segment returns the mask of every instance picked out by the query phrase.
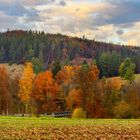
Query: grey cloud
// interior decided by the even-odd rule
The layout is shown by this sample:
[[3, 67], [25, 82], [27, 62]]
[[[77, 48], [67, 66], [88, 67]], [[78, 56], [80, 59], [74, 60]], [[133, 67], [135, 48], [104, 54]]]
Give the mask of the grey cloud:
[[67, 5], [66, 2], [61, 0], [59, 4], [62, 6], [66, 6]]
[[69, 17], [68, 19], [65, 17], [61, 17], [58, 19], [54, 19], [48, 23], [46, 24], [49, 24], [53, 26], [58, 26], [61, 30], [62, 31], [66, 32], [64, 31], [68, 32], [67, 31], [75, 32], [75, 28], [77, 25], [77, 23], [73, 17]]
[[34, 6], [39, 5], [48, 4], [55, 3], [55, 0], [21, 0], [22, 4], [26, 5], [27, 6]]
[[76, 8], [78, 9], [75, 9], [75, 13], [76, 12], [80, 11], [80, 8]]
[[16, 3], [9, 5], [10, 4], [0, 5], [0, 11], [4, 12], [5, 13], [10, 16], [21, 16], [25, 15], [32, 16], [37, 16], [38, 14], [37, 10], [36, 10], [32, 8], [28, 9], [24, 7], [25, 6], [20, 3]]
[[123, 34], [123, 30], [118, 30], [115, 32], [119, 35], [122, 35]]
[[104, 0], [104, 2], [109, 3], [115, 7], [112, 9], [106, 9], [106, 11], [104, 11], [104, 13], [101, 13], [103, 18], [103, 15], [106, 14], [110, 16], [111, 17], [113, 18], [108, 19], [104, 19], [106, 23], [111, 24], [117, 24], [115, 25], [122, 24], [126, 24], [140, 21], [140, 1], [138, 0], [114, 0], [116, 1], [112, 0]]
[[[139, 22], [140, 20], [140, 1], [136, 0], [132, 1], [128, 0], [121, 1], [123, 0], [115, 0], [117, 1], [111, 0], [105, 0], [103, 1], [111, 5], [110, 6], [101, 10], [94, 11], [89, 13], [85, 20], [81, 22], [83, 22], [89, 29], [91, 29], [95, 27], [99, 27], [105, 25], [111, 24], [120, 28], [129, 28], [133, 26], [135, 22]], [[74, 10], [77, 11], [79, 11], [79, 9]]]
[[29, 23], [26, 27], [26, 24], [23, 24], [19, 22], [19, 17], [15, 16], [12, 17], [3, 13], [0, 13], [0, 22], [1, 20], [0, 25], [0, 30], [4, 30], [8, 29], [12, 30], [10, 29], [25, 29], [29, 28]]
[[134, 23], [126, 23], [118, 25], [118, 27], [123, 28], [128, 28], [134, 26]]

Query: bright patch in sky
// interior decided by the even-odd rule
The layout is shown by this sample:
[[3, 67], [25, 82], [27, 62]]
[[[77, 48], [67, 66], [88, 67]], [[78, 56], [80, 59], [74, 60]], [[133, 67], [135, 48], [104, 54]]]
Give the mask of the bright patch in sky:
[[15, 29], [24, 29], [43, 30], [50, 33], [59, 33], [66, 34], [74, 36], [82, 37], [83, 35], [87, 38], [109, 42], [109, 41], [113, 42], [140, 46], [140, 4], [140, 0], [0, 0], [0, 30], [3, 31], [7, 30], [9, 28], [10, 30]]

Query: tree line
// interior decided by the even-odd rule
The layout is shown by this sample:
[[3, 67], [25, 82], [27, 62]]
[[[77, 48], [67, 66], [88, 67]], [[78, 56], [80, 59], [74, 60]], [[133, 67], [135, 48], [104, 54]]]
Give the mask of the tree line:
[[62, 65], [57, 61], [53, 64], [51, 69], [47, 69], [46, 71], [40, 71], [36, 74], [35, 71], [38, 67], [31, 62], [26, 62], [23, 70], [22, 75], [18, 75], [13, 79], [10, 78], [5, 67], [0, 65], [0, 114], [15, 114], [22, 113], [39, 114], [56, 112], [63, 111], [69, 111], [73, 112], [79, 108], [85, 112], [84, 116], [91, 118], [136, 118], [140, 117], [140, 83], [135, 81], [135, 71], [136, 65], [132, 62], [130, 58], [126, 58], [120, 65], [118, 70], [121, 77], [104, 78], [100, 78], [100, 71], [94, 61], [89, 64], [85, 61], [80, 65]]

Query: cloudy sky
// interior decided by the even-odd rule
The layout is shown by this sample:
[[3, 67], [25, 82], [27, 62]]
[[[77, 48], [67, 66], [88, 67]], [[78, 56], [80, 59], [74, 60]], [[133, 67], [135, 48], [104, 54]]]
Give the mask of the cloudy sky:
[[9, 28], [10, 30], [15, 29], [22, 29], [43, 30], [50, 33], [60, 33], [75, 36], [82, 37], [84, 34], [86, 38], [104, 41], [109, 42], [109, 41], [113, 42], [140, 46], [140, 0], [0, 0], [0, 30], [3, 31], [7, 30]]

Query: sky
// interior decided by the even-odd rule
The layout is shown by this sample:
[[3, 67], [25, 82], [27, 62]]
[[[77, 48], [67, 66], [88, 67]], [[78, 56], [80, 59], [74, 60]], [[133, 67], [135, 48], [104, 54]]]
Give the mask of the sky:
[[49, 33], [59, 33], [68, 35], [81, 37], [84, 36], [89, 39], [93, 39], [108, 42], [112, 42], [121, 44], [134, 45], [140, 46], [140, 0], [0, 0], [0, 31], [6, 31], [7, 29], [11, 30], [15, 29], [34, 30], [42, 30]]

